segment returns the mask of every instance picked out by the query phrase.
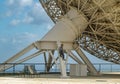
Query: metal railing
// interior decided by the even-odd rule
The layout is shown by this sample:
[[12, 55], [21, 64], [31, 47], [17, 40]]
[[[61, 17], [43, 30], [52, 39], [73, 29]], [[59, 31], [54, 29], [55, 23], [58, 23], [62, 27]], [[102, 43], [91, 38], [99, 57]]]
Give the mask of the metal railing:
[[96, 63], [92, 64], [94, 65], [97, 70], [97, 71], [102, 72], [120, 72], [120, 64], [107, 63]]
[[[23, 63], [19, 64], [15, 63], [0, 63], [0, 66], [4, 66], [5, 67], [9, 65], [9, 66], [13, 66], [5, 70], [1, 71], [0, 72], [0, 76], [8, 76], [13, 75], [11, 76], [15, 75], [14, 76], [31, 77], [36, 77], [34, 76], [39, 77], [40, 77], [41, 74], [52, 74], [50, 73], [55, 74], [60, 74], [60, 64], [57, 64], [53, 66], [52, 67], [50, 70], [50, 72], [47, 72], [45, 65], [47, 64], [43, 63]], [[120, 65], [109, 63], [96, 63], [92, 64], [94, 65], [97, 70], [97, 71], [102, 72], [120, 72]], [[70, 64], [72, 63], [69, 63], [66, 65], [66, 69], [69, 74], [70, 71]], [[29, 69], [30, 67], [31, 69], [31, 70]]]

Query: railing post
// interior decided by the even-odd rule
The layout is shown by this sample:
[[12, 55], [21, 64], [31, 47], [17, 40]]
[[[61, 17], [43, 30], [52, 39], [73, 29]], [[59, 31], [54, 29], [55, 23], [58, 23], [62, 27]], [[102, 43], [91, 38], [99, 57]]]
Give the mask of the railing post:
[[101, 72], [101, 64], [99, 64], [99, 72]]
[[111, 73], [112, 71], [112, 63], [111, 65]]
[[15, 64], [13, 62], [13, 74], [15, 74]]
[[5, 74], [5, 64], [3, 64], [4, 66], [4, 70], [3, 70]]

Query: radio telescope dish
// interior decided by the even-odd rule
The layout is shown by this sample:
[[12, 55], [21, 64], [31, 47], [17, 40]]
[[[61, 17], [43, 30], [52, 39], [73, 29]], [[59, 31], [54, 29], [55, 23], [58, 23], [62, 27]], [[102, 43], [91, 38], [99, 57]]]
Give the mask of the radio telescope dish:
[[75, 8], [77, 11], [81, 13], [83, 17], [87, 20], [88, 24], [87, 24], [85, 29], [76, 37], [75, 41], [77, 41], [82, 48], [93, 55], [101, 59], [119, 64], [120, 64], [120, 0], [40, 0], [40, 1], [42, 5], [46, 11], [47, 13], [53, 21], [53, 22], [57, 23], [59, 20], [60, 19], [64, 16], [69, 12], [71, 8]]
[[[31, 44], [27, 47], [7, 60], [1, 65], [0, 66], [0, 71], [3, 71], [12, 67], [14, 67], [12, 65], [8, 65], [4, 66], [4, 64], [11, 63], [18, 63], [16, 64], [22, 63], [33, 58], [37, 56], [42, 55], [44, 56], [45, 67], [45, 71], [49, 72], [55, 63], [56, 65], [60, 63], [60, 71], [62, 76], [65, 77], [67, 76], [66, 66], [68, 58], [68, 56], [72, 58], [74, 61], [80, 65], [86, 65], [87, 71], [86, 69], [86, 74], [88, 69], [89, 74], [98, 75], [98, 71], [97, 70], [81, 49], [81, 48], [85, 50], [95, 56], [101, 59], [118, 64], [120, 64], [120, 0], [39, 0], [45, 10], [49, 16], [53, 21], [55, 24], [53, 28], [41, 39]], [[63, 60], [60, 55], [60, 53], [58, 52], [60, 44], [64, 44], [64, 53], [66, 56], [66, 60]], [[21, 59], [19, 58], [34, 48], [38, 50], [32, 54]], [[77, 55], [74, 55], [76, 54], [71, 51], [75, 51]], [[57, 56], [55, 53], [57, 50]], [[59, 58], [59, 62], [58, 61]]]

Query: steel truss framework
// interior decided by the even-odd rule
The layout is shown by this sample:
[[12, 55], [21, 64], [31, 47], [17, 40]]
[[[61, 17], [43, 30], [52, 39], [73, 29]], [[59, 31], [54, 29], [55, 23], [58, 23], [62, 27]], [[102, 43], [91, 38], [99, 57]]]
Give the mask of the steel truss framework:
[[88, 21], [88, 25], [84, 31], [78, 35], [75, 41], [77, 40], [80, 46], [85, 50], [95, 56], [101, 59], [119, 64], [120, 64], [120, 0], [40, 0], [40, 1], [48, 14], [55, 23], [57, 23], [61, 17], [62, 18], [71, 8], [75, 8], [80, 12], [82, 12], [84, 16], [87, 20]]

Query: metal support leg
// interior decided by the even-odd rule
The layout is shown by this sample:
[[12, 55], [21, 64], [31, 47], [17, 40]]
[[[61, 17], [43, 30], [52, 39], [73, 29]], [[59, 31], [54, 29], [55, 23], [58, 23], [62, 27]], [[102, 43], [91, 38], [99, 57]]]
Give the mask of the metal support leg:
[[97, 71], [93, 65], [85, 55], [80, 48], [79, 45], [76, 44], [73, 46], [78, 55], [79, 55], [88, 67], [92, 75], [97, 75]]
[[64, 60], [60, 57], [59, 56], [60, 61], [60, 65], [61, 73], [61, 77], [67, 77], [66, 70], [66, 64]]
[[[22, 59], [15, 62], [17, 64], [15, 65], [22, 63], [35, 57], [45, 52], [46, 51], [37, 51], [37, 52], [33, 54]], [[14, 66], [12, 65], [8, 65], [6, 66], [0, 67], [0, 71], [3, 71], [12, 67]]]
[[[58, 50], [59, 60], [60, 60], [60, 64], [61, 76], [61, 77], [65, 78], [63, 77], [67, 77], [66, 68], [66, 64], [64, 60], [63, 60], [61, 56], [60, 58], [59, 52]], [[59, 49], [60, 42], [57, 43]]]
[[68, 52], [67, 50], [67, 52], [71, 58], [77, 62], [77, 63], [82, 64], [83, 64], [81, 60], [76, 56], [69, 50]]
[[44, 51], [44, 55], [45, 67], [45, 72], [47, 72], [47, 62], [46, 53]]
[[51, 67], [52, 57], [50, 55], [48, 58], [47, 68], [47, 72], [49, 72]]

